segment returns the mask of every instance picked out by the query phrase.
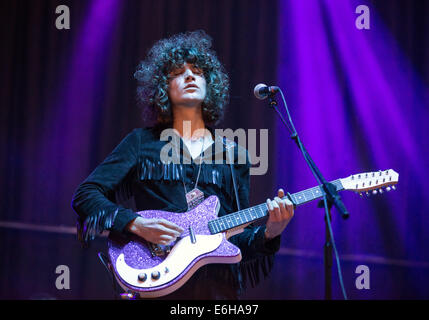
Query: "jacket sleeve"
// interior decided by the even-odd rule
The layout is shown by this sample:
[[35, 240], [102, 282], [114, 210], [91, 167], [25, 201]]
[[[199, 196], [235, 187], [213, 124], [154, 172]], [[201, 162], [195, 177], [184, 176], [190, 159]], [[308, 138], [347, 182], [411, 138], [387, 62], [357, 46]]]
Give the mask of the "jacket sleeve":
[[[236, 276], [237, 283], [241, 291], [249, 285], [254, 288], [260, 281], [261, 277], [265, 278], [271, 273], [274, 263], [274, 259], [275, 253], [279, 250], [281, 240], [280, 235], [270, 240], [265, 240], [265, 225], [258, 226], [252, 224], [244, 228], [243, 232], [231, 237], [229, 240], [240, 248], [242, 255], [242, 259], [239, 264], [230, 266]], [[247, 160], [245, 165], [235, 165], [235, 173], [238, 183], [238, 196], [241, 210], [249, 207], [250, 170], [250, 163], [246, 154]]]
[[77, 223], [78, 239], [86, 246], [89, 240], [93, 240], [96, 234], [100, 233], [104, 230], [110, 230], [118, 233], [122, 233], [126, 225], [138, 216], [133, 210], [124, 207], [115, 203], [115, 190], [130, 176], [134, 173], [138, 162], [138, 157], [140, 142], [140, 136], [136, 128], [123, 139], [120, 143], [102, 163], [96, 167], [94, 171], [78, 186], [73, 196], [72, 203], [72, 207], [78, 215]]
[[[245, 228], [243, 232], [236, 235], [230, 238], [230, 241], [239, 247], [242, 253], [243, 262], [260, 257], [272, 255], [276, 253], [280, 247], [280, 235], [270, 240], [265, 240], [265, 225], [257, 226], [252, 224]], [[247, 154], [246, 157], [246, 164], [240, 164], [234, 165], [234, 173], [237, 178], [236, 180], [238, 185], [238, 196], [241, 210], [249, 207], [250, 172], [250, 162]]]

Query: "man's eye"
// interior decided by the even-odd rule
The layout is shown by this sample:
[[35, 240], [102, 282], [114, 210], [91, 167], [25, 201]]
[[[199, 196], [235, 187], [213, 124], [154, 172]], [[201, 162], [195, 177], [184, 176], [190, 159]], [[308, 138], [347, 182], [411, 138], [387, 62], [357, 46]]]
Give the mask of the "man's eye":
[[183, 73], [184, 69], [178, 68], [179, 69], [175, 69], [170, 72], [170, 75], [173, 76], [177, 76]]
[[[170, 76], [171, 76], [175, 77], [180, 75], [184, 73], [185, 69], [176, 69], [170, 72]], [[202, 76], [203, 74], [203, 73], [202, 69], [198, 68], [192, 68], [192, 73], [196, 74], [197, 75]]]

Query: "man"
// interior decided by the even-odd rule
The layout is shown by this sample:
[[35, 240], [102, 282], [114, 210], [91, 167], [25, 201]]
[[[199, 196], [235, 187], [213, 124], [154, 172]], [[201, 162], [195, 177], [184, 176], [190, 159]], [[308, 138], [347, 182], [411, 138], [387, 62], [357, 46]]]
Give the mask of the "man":
[[[246, 150], [238, 146], [234, 148], [233, 161], [244, 155], [245, 163], [235, 161], [232, 168], [226, 163], [219, 164], [207, 161], [215, 156], [226, 158], [227, 150], [225, 140], [215, 134], [211, 126], [221, 119], [228, 98], [229, 80], [215, 53], [211, 48], [211, 38], [201, 31], [177, 35], [158, 41], [149, 52], [146, 60], [141, 62], [135, 74], [139, 82], [138, 93], [140, 101], [145, 107], [143, 113], [146, 120], [155, 122], [155, 126], [134, 129], [77, 189], [72, 202], [73, 209], [79, 214], [78, 222], [79, 238], [85, 243], [97, 233], [107, 229], [113, 233], [125, 237], [130, 234], [134, 234], [154, 244], [167, 245], [173, 243], [184, 230], [179, 226], [165, 219], [151, 219], [140, 216], [134, 212], [153, 209], [179, 213], [187, 211], [202, 199], [190, 199], [195, 192], [205, 198], [214, 194], [219, 198], [221, 205], [219, 216], [249, 207], [249, 163]], [[200, 268], [186, 284], [165, 298], [170, 299], [237, 299], [246, 286], [247, 278], [253, 285], [258, 279], [258, 266], [267, 274], [271, 268], [273, 255], [280, 248], [280, 235], [293, 216], [293, 206], [288, 200], [281, 200], [285, 192], [280, 189], [274, 201], [267, 199], [269, 217], [265, 226], [249, 226], [241, 233], [228, 239], [241, 249], [243, 259], [240, 264], [226, 265], [208, 265]], [[162, 133], [171, 128], [178, 139], [174, 139], [179, 163], [162, 161], [161, 153], [167, 142], [161, 139]], [[118, 198], [134, 198], [135, 209], [127, 208], [117, 203]]]

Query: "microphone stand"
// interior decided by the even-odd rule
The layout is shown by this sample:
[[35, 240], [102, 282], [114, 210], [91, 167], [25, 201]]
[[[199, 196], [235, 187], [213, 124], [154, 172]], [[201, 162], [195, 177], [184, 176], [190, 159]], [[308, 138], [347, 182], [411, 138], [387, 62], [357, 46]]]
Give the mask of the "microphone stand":
[[[288, 128], [291, 133], [291, 139], [294, 140], [303, 155], [306, 162], [310, 168], [318, 183], [322, 190], [323, 198], [317, 206], [321, 208], [324, 207], [325, 211], [325, 233], [326, 231], [324, 250], [324, 263], [325, 285], [325, 300], [332, 300], [332, 247], [331, 228], [330, 224], [331, 216], [331, 209], [333, 204], [340, 213], [343, 218], [345, 219], [349, 217], [349, 213], [345, 207], [334, 185], [326, 181], [303, 145], [294, 126], [285, 101], [284, 101], [290, 124], [290, 127], [278, 109], [277, 101], [274, 98], [274, 93], [268, 93], [269, 105], [275, 109], [284, 125]], [[279, 90], [284, 100], [281, 90]]]

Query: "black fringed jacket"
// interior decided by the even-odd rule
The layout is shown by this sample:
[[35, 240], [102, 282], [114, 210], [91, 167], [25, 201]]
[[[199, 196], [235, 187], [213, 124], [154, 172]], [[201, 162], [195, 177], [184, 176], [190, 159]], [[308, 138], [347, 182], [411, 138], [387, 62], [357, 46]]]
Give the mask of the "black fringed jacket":
[[[125, 226], [138, 216], [135, 212], [145, 210], [160, 210], [180, 213], [188, 210], [185, 197], [184, 182], [188, 191], [193, 190], [198, 172], [200, 159], [193, 160], [186, 146], [180, 138], [167, 141], [160, 140], [162, 127], [134, 129], [90, 175], [84, 182], [79, 185], [73, 197], [72, 206], [78, 215], [78, 237], [85, 245], [98, 233], [107, 230], [118, 236], [127, 236]], [[268, 241], [264, 239], [265, 226], [248, 226], [243, 232], [228, 239], [241, 249], [243, 259], [238, 265], [207, 265], [198, 270], [191, 279], [181, 288], [167, 297], [182, 299], [234, 299], [246, 286], [247, 279], [254, 286], [258, 281], [261, 270], [265, 277], [272, 268], [273, 256], [280, 246], [280, 236]], [[238, 211], [236, 202], [230, 165], [225, 162], [221, 164], [203, 162], [197, 187], [204, 192], [205, 198], [214, 194], [219, 198], [221, 205], [218, 216]], [[234, 171], [240, 206], [240, 210], [249, 207], [249, 171], [250, 165], [246, 150], [235, 144], [234, 153]], [[215, 143], [203, 153], [203, 159], [226, 159], [227, 153], [223, 139], [211, 130]], [[161, 150], [168, 143], [175, 145], [180, 152], [180, 163], [163, 163], [160, 156]], [[244, 154], [245, 164], [236, 161]]]

